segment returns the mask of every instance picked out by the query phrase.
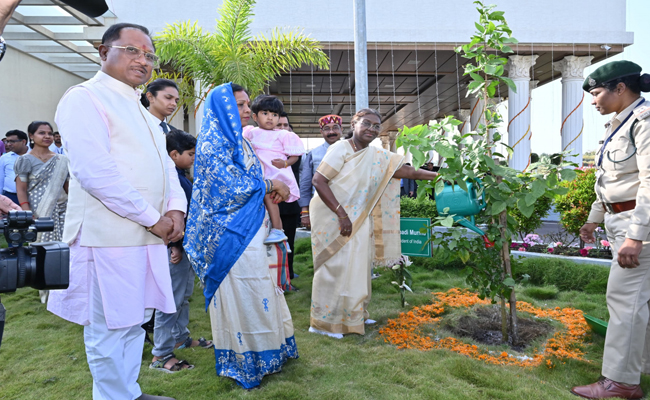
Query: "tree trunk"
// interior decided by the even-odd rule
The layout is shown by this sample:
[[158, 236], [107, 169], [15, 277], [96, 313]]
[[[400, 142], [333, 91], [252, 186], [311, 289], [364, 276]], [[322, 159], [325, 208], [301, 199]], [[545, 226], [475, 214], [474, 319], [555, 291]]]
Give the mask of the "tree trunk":
[[501, 324], [502, 340], [503, 344], [508, 342], [508, 320], [506, 308], [505, 299], [504, 297], [500, 297]]
[[[507, 211], [504, 210], [499, 216], [499, 218], [501, 237], [503, 245], [501, 253], [502, 263], [504, 270], [504, 277], [513, 277], [510, 259], [510, 244], [506, 237], [507, 215]], [[514, 287], [512, 289], [509, 300], [510, 309], [509, 320], [509, 335], [510, 343], [515, 345], [519, 342], [518, 333], [518, 326], [516, 304], [516, 297]], [[502, 180], [498, 176], [497, 181]]]

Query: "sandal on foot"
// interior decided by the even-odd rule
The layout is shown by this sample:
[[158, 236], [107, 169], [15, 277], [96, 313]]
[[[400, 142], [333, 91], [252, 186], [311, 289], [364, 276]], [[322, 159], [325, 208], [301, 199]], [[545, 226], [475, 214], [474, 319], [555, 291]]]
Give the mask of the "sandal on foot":
[[174, 353], [171, 353], [166, 356], [155, 361], [150, 364], [149, 368], [161, 371], [167, 373], [174, 373], [183, 370], [189, 370], [194, 368], [194, 365], [189, 364], [186, 360], [180, 360], [172, 365], [168, 368], [166, 368], [167, 362], [175, 357]]
[[214, 344], [211, 340], [206, 340], [203, 336], [198, 339], [199, 344], [194, 346], [192, 346], [192, 345], [194, 341], [195, 340], [190, 337], [189, 337], [179, 346], [175, 348], [178, 349], [182, 349], [186, 348], [199, 347], [207, 349], [212, 348]]

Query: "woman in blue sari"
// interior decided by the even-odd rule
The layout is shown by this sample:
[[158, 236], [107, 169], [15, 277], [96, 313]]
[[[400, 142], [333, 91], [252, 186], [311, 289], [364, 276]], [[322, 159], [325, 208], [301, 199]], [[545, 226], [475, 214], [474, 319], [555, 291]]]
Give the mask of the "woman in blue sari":
[[205, 286], [204, 292], [212, 326], [217, 374], [235, 379], [238, 384], [248, 389], [258, 386], [265, 375], [279, 372], [288, 359], [298, 357], [291, 317], [282, 291], [275, 282], [269, 264], [277, 264], [277, 251], [262, 244], [270, 228], [263, 202], [264, 195], [270, 192], [277, 203], [289, 197], [289, 188], [278, 180], [264, 180], [261, 165], [248, 141], [242, 137], [242, 125], [246, 125], [250, 116], [250, 99], [244, 89], [238, 85], [228, 83], [216, 87], [207, 96], [201, 133], [198, 139], [194, 168], [195, 176], [184, 245], [193, 267]]

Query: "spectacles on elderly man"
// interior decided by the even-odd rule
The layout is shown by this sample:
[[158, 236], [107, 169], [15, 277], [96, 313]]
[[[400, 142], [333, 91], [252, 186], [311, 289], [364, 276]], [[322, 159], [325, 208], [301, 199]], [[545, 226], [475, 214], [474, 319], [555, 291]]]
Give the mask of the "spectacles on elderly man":
[[6, 52], [7, 48], [7, 46], [5, 40], [0, 35], [0, 61], [2, 60]]
[[382, 127], [382, 125], [380, 124], [373, 124], [369, 121], [365, 119], [363, 119], [360, 121], [361, 127], [362, 125], [365, 129], [369, 129], [371, 128], [376, 131], [378, 132], [381, 131]]
[[112, 48], [123, 49], [128, 57], [133, 60], [139, 59], [143, 54], [147, 64], [152, 65], [155, 69], [159, 64], [159, 58], [155, 54], [151, 52], [147, 52], [143, 50], [133, 46], [116, 46], [110, 45], [106, 47]]
[[341, 132], [341, 128], [340, 125], [337, 124], [331, 127], [329, 126], [326, 126], [320, 129], [323, 131], [323, 132], [328, 134], [329, 133], [335, 132], [339, 133]]

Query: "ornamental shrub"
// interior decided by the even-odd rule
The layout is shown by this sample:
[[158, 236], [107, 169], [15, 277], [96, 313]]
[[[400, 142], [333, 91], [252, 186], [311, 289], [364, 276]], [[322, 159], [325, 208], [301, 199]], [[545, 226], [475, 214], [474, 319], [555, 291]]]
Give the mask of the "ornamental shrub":
[[596, 199], [594, 188], [596, 180], [595, 173], [595, 169], [591, 168], [577, 170], [578, 174], [574, 180], [561, 182], [561, 186], [568, 189], [567, 194], [558, 196], [555, 200], [555, 208], [560, 214], [560, 222], [567, 231], [577, 236], [579, 235], [579, 230], [587, 220], [592, 204]]
[[525, 237], [541, 227], [543, 223], [542, 219], [548, 216], [553, 202], [552, 198], [543, 195], [542, 197], [538, 198], [534, 204], [534, 212], [528, 217], [522, 214], [518, 208], [515, 208], [509, 211], [509, 215], [513, 217], [516, 221], [516, 232], [518, 235], [520, 240], [523, 241]]
[[403, 218], [436, 218], [438, 215], [434, 201], [426, 197], [422, 197], [418, 199], [415, 199], [407, 197], [401, 197], [400, 202], [400, 216]]

